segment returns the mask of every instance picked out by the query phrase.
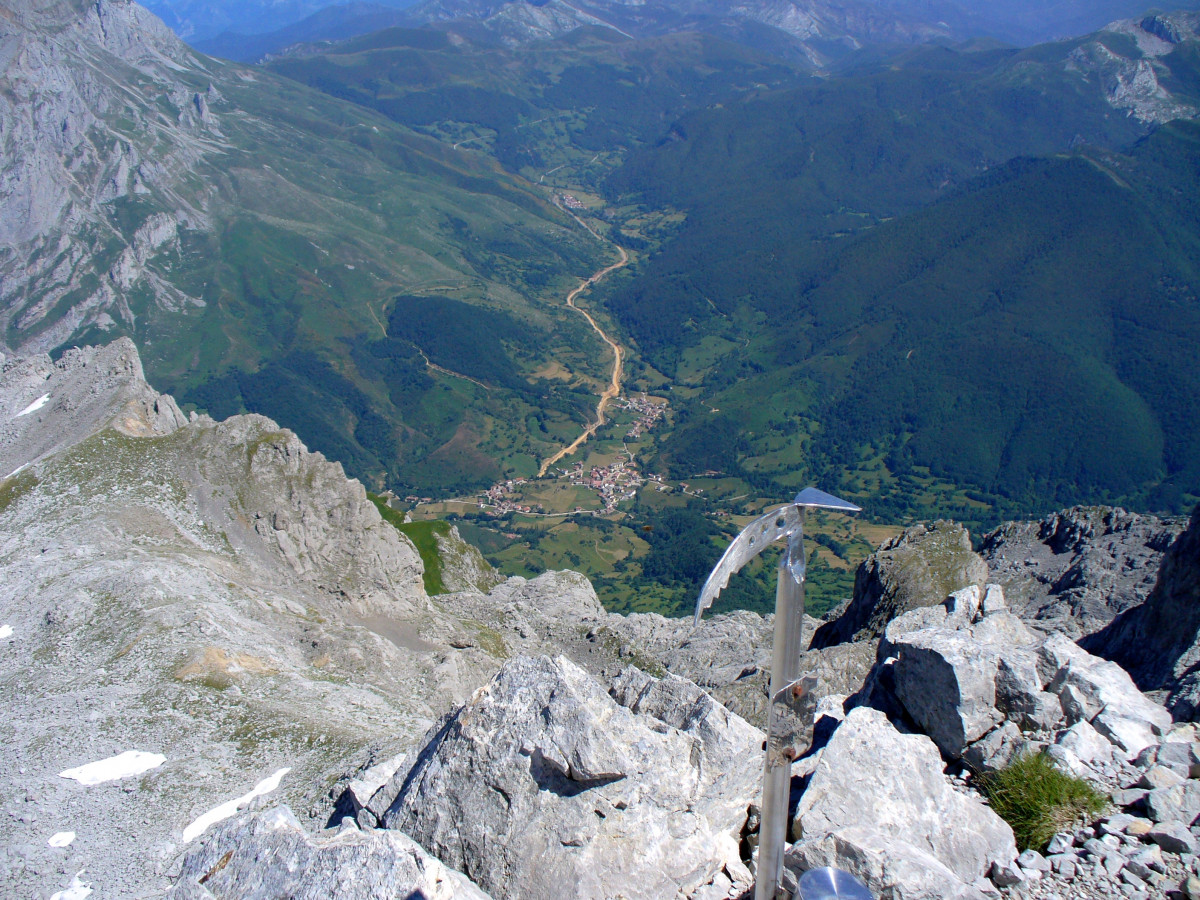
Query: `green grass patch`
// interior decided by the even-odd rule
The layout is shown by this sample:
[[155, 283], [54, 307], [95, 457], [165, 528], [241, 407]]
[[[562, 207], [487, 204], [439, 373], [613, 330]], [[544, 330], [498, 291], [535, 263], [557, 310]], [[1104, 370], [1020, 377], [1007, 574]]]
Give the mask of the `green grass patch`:
[[423, 579], [426, 593], [432, 596], [447, 592], [442, 576], [442, 562], [437, 542], [437, 536], [449, 536], [451, 524], [440, 520], [405, 522], [402, 514], [390, 508], [381, 496], [368, 492], [368, 496], [378, 509], [383, 519], [407, 537], [415, 545], [424, 565]]
[[0, 513], [4, 512], [22, 497], [32, 491], [39, 483], [37, 478], [31, 471], [25, 471], [0, 481]]
[[982, 779], [982, 787], [994, 811], [1011, 825], [1019, 848], [1043, 851], [1055, 833], [1069, 829], [1081, 815], [1097, 815], [1107, 806], [1104, 796], [1088, 782], [1059, 770], [1045, 753], [1020, 755], [1007, 766]]

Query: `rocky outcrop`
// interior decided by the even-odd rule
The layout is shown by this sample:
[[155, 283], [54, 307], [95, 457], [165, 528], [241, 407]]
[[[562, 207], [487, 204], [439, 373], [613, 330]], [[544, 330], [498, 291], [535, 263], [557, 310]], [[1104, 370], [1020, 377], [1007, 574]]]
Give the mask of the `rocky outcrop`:
[[764, 735], [681, 680], [658, 681], [639, 672], [626, 672], [614, 686], [612, 697], [581, 669], [565, 659], [519, 657], [512, 660], [456, 714], [430, 734], [413, 767], [391, 780], [397, 792], [383, 817], [383, 825], [406, 832], [446, 864], [464, 872], [491, 894], [514, 898], [655, 898], [693, 895], [707, 885], [748, 880], [736, 845], [761, 776], [757, 766], [751, 765]]
[[761, 726], [765, 724], [765, 682], [773, 630], [773, 618], [742, 610], [711, 617], [693, 629], [691, 619], [668, 618], [655, 614], [616, 615], [606, 612], [587, 578], [575, 572], [547, 572], [532, 580], [512, 577], [485, 596], [472, 592], [441, 596], [438, 601], [463, 620], [478, 625], [469, 627], [475, 633], [452, 636], [450, 641], [474, 643], [480, 639], [479, 627], [501, 639], [507, 655], [564, 654], [599, 678], [607, 679], [631, 663], [653, 674], [673, 673], [696, 682], [731, 710]]
[[[0, 702], [6, 711], [0, 730], [0, 814], [7, 825], [0, 857], [0, 881], [23, 895], [50, 887], [45, 874], [63, 864], [73, 873], [86, 868], [94, 889], [107, 895], [155, 893], [168, 887], [164, 876], [190, 822], [284, 768], [292, 769], [276, 790], [302, 815], [324, 822], [329, 810], [319, 797], [353, 759], [414, 742], [435, 719], [489, 678], [500, 662], [485, 646], [454, 648], [437, 637], [465, 630], [461, 621], [432, 607], [422, 588], [420, 559], [409, 541], [381, 519], [360, 485], [270, 420], [251, 415], [217, 423], [205, 417], [183, 418], [173, 400], [149, 389], [130, 341], [48, 357], [9, 359], [0, 370], [0, 502]], [[56, 774], [133, 749], [166, 758], [159, 768], [117, 784], [85, 787]], [[47, 829], [78, 834], [67, 848], [47, 847]]]
[[1152, 14], [1139, 19], [1123, 20], [1108, 25], [1103, 31], [1131, 38], [1137, 49], [1135, 54], [1113, 49], [1103, 40], [1088, 41], [1073, 50], [1067, 58], [1067, 71], [1079, 71], [1100, 82], [1112, 107], [1145, 123], [1162, 124], [1173, 119], [1193, 117], [1198, 111], [1189, 98], [1173, 95], [1167, 86], [1171, 84], [1170, 69], [1161, 59], [1185, 42], [1195, 42], [1200, 34], [1200, 16], [1191, 12], [1177, 12], [1169, 14]]
[[56, 362], [45, 356], [14, 358], [0, 364], [0, 472], [10, 476], [20, 466], [30, 466], [55, 451], [76, 444], [107, 426], [131, 438], [168, 435], [187, 423], [172, 397], [156, 393], [145, 381], [140, 358], [133, 343], [125, 337], [106, 346], [67, 350]]
[[982, 885], [966, 884], [937, 858], [902, 840], [890, 838], [880, 831], [867, 827], [850, 827], [795, 845], [786, 857], [785, 864], [798, 873], [820, 867], [834, 867], [853, 874], [869, 887], [874, 896], [902, 900], [981, 900], [994, 895], [995, 888], [986, 891]]
[[479, 550], [465, 541], [461, 536], [456, 526], [451, 525], [447, 534], [433, 533], [443, 570], [442, 580], [446, 591], [472, 591], [486, 593], [502, 583], [507, 579], [490, 565]]
[[911, 611], [890, 623], [879, 649], [879, 660], [862, 693], [851, 702], [868, 703], [907, 717], [932, 738], [947, 759], [965, 758], [976, 770], [987, 770], [1004, 764], [1018, 752], [1046, 749], [1067, 768], [1088, 777], [1118, 779], [1127, 763], [1171, 727], [1170, 713], [1144, 696], [1120, 666], [1089, 654], [1061, 635], [1045, 636], [1026, 627], [1004, 607], [1001, 588], [992, 584], [984, 590], [974, 586], [955, 593], [943, 605]]
[[1168, 691], [1167, 705], [1178, 719], [1200, 719], [1200, 509], [1198, 505], [1187, 528], [1164, 555], [1153, 590], [1145, 602], [1122, 613], [1107, 627], [1087, 640], [1085, 646], [1097, 653], [1114, 660], [1128, 670], [1143, 689]]
[[[923, 734], [901, 734], [880, 711], [860, 707], [850, 712], [826, 746], [796, 809], [794, 831], [798, 844], [792, 854], [808, 861], [814, 852], [824, 857], [830, 852], [839, 859], [848, 853], [846, 847], [898, 845], [904, 849], [900, 856], [913, 856], [909, 848], [936, 860], [950, 875], [942, 877], [944, 896], [956, 895], [984, 876], [995, 862], [1003, 864], [1016, 858], [1017, 853], [1011, 828], [978, 799], [956, 792], [943, 775], [944, 764], [935, 744]], [[878, 896], [892, 886], [880, 882], [878, 872], [866, 871], [867, 879]], [[863, 833], [838, 836], [844, 829], [861, 829], [876, 836], [868, 841]], [[815, 841], [822, 848], [818, 851], [804, 846]]]
[[1003, 585], [1010, 608], [1022, 619], [1044, 631], [1057, 631], [1075, 640], [1102, 629], [1119, 614], [1145, 601], [1154, 586], [1163, 555], [1182, 529], [1184, 523], [1109, 507], [1072, 507], [1034, 522], [1009, 522], [984, 537], [980, 552], [990, 568], [990, 580]]
[[880, 637], [889, 621], [911, 609], [940, 603], [946, 596], [967, 585], [984, 583], [988, 576], [987, 564], [972, 550], [969, 532], [962, 526], [954, 522], [939, 521], [930, 526], [916, 525], [884, 544], [861, 564], [856, 573], [853, 599], [837, 619], [822, 626], [813, 638], [812, 646], [818, 649], [849, 641], [867, 640]]
[[282, 806], [228, 822], [183, 858], [175, 884], [167, 896], [173, 900], [239, 900], [248, 896], [297, 900], [362, 900], [366, 898], [417, 898], [424, 900], [487, 900], [487, 896], [460, 873], [447, 869], [407, 836], [393, 831], [360, 831], [351, 819], [340, 826], [314, 835], [307, 832], [289, 808]]

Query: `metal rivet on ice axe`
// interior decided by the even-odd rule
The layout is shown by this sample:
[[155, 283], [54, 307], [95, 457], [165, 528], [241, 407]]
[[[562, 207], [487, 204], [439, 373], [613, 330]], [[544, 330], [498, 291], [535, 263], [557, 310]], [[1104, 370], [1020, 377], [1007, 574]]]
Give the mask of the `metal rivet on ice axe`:
[[696, 604], [695, 624], [734, 574], [776, 540], [788, 539], [778, 572], [763, 798], [756, 877], [755, 900], [775, 900], [782, 873], [792, 762], [808, 750], [812, 742], [815, 679], [797, 679], [803, 631], [806, 562], [803, 543], [803, 525], [806, 509], [824, 509], [848, 513], [862, 511], [858, 506], [811, 487], [798, 494], [791, 504], [764, 515], [747, 526], [728, 548], [708, 578]]

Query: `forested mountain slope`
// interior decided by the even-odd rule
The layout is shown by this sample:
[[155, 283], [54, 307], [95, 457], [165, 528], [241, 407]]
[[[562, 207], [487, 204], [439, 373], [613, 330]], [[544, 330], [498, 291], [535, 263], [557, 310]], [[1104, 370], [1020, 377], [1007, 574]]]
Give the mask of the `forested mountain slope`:
[[[628, 191], [688, 210], [688, 222], [635, 279], [609, 297], [609, 305], [655, 367], [673, 377], [719, 338], [727, 355], [694, 383], [700, 393], [661, 453], [672, 471], [738, 470], [766, 475], [802, 470], [891, 494], [893, 503], [920, 505], [919, 490], [895, 480], [914, 465], [979, 491], [1027, 504], [1049, 495], [1066, 502], [1111, 495], [1171, 506], [1196, 479], [1197, 437], [1190, 424], [1197, 365], [1182, 348], [1197, 341], [1195, 127], [1185, 121], [1161, 127], [1125, 152], [1113, 152], [1166, 119], [1195, 113], [1197, 52], [1192, 16], [1131, 23], [1080, 41], [1016, 51], [921, 50], [869, 70], [683, 117], [666, 142], [638, 153], [608, 180], [614, 195]], [[1176, 43], [1155, 44], [1166, 25], [1182, 30]], [[747, 424], [744, 413], [708, 410], [770, 409]], [[1145, 80], [1137, 100], [1127, 86]]]

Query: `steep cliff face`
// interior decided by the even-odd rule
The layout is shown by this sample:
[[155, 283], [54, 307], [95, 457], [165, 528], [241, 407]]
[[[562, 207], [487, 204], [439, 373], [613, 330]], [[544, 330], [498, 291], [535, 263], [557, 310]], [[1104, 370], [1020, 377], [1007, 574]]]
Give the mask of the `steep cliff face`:
[[1196, 508], [1187, 528], [1171, 546], [1161, 561], [1154, 588], [1143, 603], [1124, 612], [1107, 627], [1084, 642], [1088, 649], [1114, 660], [1129, 671], [1143, 690], [1164, 690], [1168, 693], [1167, 704], [1177, 719], [1200, 721], [1200, 507]]
[[982, 538], [981, 553], [991, 570], [991, 578], [1004, 586], [1011, 607], [1026, 621], [1044, 630], [1056, 630], [1078, 640], [1099, 630], [1123, 612], [1144, 602], [1154, 587], [1163, 555], [1183, 529], [1184, 521], [1134, 513], [1114, 507], [1072, 507], [1033, 522], [1009, 522]]
[[[560, 261], [564, 272], [602, 252], [596, 242], [522, 180], [499, 171], [493, 164], [415, 134], [381, 116], [283, 79], [204, 56], [187, 48], [159, 19], [131, 0], [38, 0], [0, 9], [0, 343], [26, 355], [127, 334], [135, 339], [150, 370], [188, 384], [234, 365], [247, 372], [295, 350], [297, 333], [315, 336], [317, 355], [345, 356], [344, 337], [380, 334], [382, 310], [395, 294], [477, 278], [478, 293], [512, 295], [511, 279]], [[515, 267], [498, 277], [494, 259], [463, 254], [463, 229], [475, 239], [499, 230], [538, 234], [536, 251], [521, 239], [497, 251]]]
[[[175, 309], [200, 302], [144, 268], [148, 258], [177, 243], [178, 227], [205, 227], [206, 217], [192, 187], [181, 189], [201, 159], [218, 150], [224, 138], [210, 104], [216, 96], [202, 64], [155, 16], [129, 0], [101, 0], [97, 3], [37, 1], [0, 11], [0, 248], [0, 322], [10, 340], [48, 350], [88, 324], [108, 325], [118, 318], [131, 323], [134, 314], [129, 305], [135, 288], [149, 291], [160, 302]], [[139, 205], [155, 211], [134, 224], [130, 214]], [[71, 306], [65, 315], [56, 308], [66, 300]]]

